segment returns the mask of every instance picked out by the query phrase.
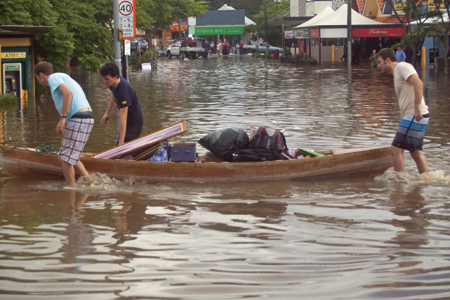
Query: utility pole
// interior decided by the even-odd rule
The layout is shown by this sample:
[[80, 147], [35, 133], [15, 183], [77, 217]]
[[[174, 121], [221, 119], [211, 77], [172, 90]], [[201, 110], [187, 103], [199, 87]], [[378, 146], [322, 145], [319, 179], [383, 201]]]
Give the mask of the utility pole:
[[119, 69], [119, 74], [121, 74], [121, 42], [119, 38], [119, 26], [120, 22], [119, 17], [119, 0], [113, 0], [113, 4], [114, 30], [114, 54], [115, 62]]
[[263, 0], [264, 8], [264, 14], [265, 32], [265, 43], [266, 49], [265, 54], [266, 52], [266, 57], [267, 59], [269, 54], [268, 41], [268, 34], [267, 21], [266, 4], [266, 0]]
[[347, 57], [348, 65], [349, 69], [351, 67], [352, 55], [352, 36], [351, 38], [352, 24], [351, 18], [352, 10], [352, 0], [347, 0], [347, 9], [348, 7], [347, 16], [347, 42]]

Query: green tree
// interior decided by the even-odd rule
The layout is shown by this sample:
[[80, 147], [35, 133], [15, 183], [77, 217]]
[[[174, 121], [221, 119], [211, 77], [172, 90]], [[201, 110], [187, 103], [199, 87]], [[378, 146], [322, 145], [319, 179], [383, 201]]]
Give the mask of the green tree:
[[0, 24], [5, 25], [43, 26], [56, 26], [48, 33], [36, 36], [36, 53], [54, 64], [55, 69], [62, 69], [72, 54], [74, 47], [72, 41], [73, 35], [62, 28], [57, 28], [57, 22], [59, 15], [49, 1], [45, 0], [4, 0], [0, 2]]
[[[113, 5], [112, 0], [1, 0], [0, 4], [0, 25], [49, 26], [55, 27], [48, 33], [37, 35], [35, 39], [36, 53], [44, 59], [52, 63], [56, 70], [64, 70], [69, 60], [77, 60], [80, 67], [94, 72], [98, 70], [102, 63], [113, 58]], [[136, 23], [138, 28], [144, 29], [148, 37], [152, 37], [154, 27], [168, 28], [169, 24], [183, 13], [184, 17], [197, 16], [206, 11], [208, 2], [189, 0], [136, 0]]]
[[[260, 11], [257, 15], [253, 16], [253, 20], [257, 25], [250, 25], [246, 27], [246, 32], [254, 33], [252, 40], [256, 40], [265, 37], [265, 31], [264, 16], [263, 5], [261, 5]], [[289, 8], [290, 4], [289, 0], [283, 0], [279, 2], [267, 2], [266, 7], [267, 19], [275, 18], [277, 16], [282, 12], [288, 8]], [[283, 37], [282, 34], [282, 26], [279, 24], [268, 24], [268, 43], [275, 46], [281, 46]]]
[[80, 61], [80, 66], [88, 70], [96, 71], [100, 65], [112, 51], [110, 46], [109, 39], [110, 34], [108, 29], [101, 23], [96, 20], [95, 16], [102, 8], [95, 5], [91, 5], [88, 1], [50, 0], [3, 0], [0, 4], [0, 9], [2, 13], [0, 16], [0, 24], [7, 25], [42, 26], [51, 26], [55, 27], [48, 33], [35, 36], [36, 53], [44, 59], [50, 62], [54, 65], [55, 70], [63, 70], [72, 57], [77, 57]]
[[448, 47], [449, 43], [450, 27], [450, 22], [449, 24], [450, 16], [450, 0], [433, 0], [433, 9], [435, 16], [428, 25], [430, 35], [438, 37], [440, 41], [443, 46], [444, 56], [444, 71], [446, 75], [450, 75], [450, 70], [448, 64]]
[[412, 64], [415, 65], [416, 63], [417, 54], [420, 50], [426, 37], [428, 36], [430, 30], [428, 26], [425, 26], [425, 22], [429, 17], [433, 17], [435, 13], [426, 10], [423, 0], [406, 0], [405, 2], [401, 0], [385, 0], [385, 3], [391, 6], [395, 15], [405, 31], [405, 35], [402, 40], [402, 42], [398, 45], [403, 48], [409, 47], [413, 50]]
[[90, 71], [97, 71], [99, 67], [106, 59], [112, 55], [113, 51], [110, 42], [111, 30], [103, 23], [98, 21], [95, 17], [103, 7], [92, 5], [92, 1], [86, 0], [80, 0], [76, 1], [68, 0], [49, 0], [59, 15], [57, 25], [73, 35], [71, 41], [75, 47], [71, 56], [77, 58], [81, 67]]
[[262, 0], [211, 0], [209, 4], [209, 10], [216, 10], [223, 6], [225, 4], [232, 7], [236, 9], [241, 9], [245, 10], [246, 15], [249, 16], [257, 15], [260, 11], [261, 10]]
[[[172, 12], [172, 16], [179, 21], [179, 28], [181, 28], [181, 19], [189, 17], [198, 17], [207, 10], [207, 2], [203, 1], [196, 2], [193, 0], [168, 0], [173, 8]], [[181, 29], [179, 32], [181, 40]]]
[[207, 2], [203, 1], [185, 0], [168, 0], [164, 1], [156, 0], [136, 0], [136, 16], [137, 20], [136, 24], [139, 29], [144, 30], [147, 40], [151, 40], [154, 36], [154, 29], [157, 28], [168, 29], [174, 20], [189, 17], [198, 17], [207, 10]]

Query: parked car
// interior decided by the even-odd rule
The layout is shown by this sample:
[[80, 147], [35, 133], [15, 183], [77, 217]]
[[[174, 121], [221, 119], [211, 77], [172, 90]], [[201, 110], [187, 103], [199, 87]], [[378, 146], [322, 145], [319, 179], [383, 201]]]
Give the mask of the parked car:
[[[266, 49], [266, 44], [265, 42], [261, 42], [255, 45], [244, 45], [243, 50], [244, 48], [244, 53], [250, 53], [248, 52], [257, 53], [265, 53]], [[275, 50], [278, 50], [280, 54], [284, 52], [285, 51], [281, 48], [272, 46], [269, 44], [268, 49], [270, 54], [273, 54]]]
[[130, 41], [130, 49], [131, 53], [136, 52], [137, 50], [137, 46], [139, 42], [141, 54], [148, 49], [148, 44], [144, 39], [140, 38], [136, 38]]
[[144, 50], [144, 51], [148, 50], [149, 46], [148, 47], [148, 43], [145, 39], [141, 38], [134, 38], [137, 40], [141, 43], [141, 48], [145, 49]]

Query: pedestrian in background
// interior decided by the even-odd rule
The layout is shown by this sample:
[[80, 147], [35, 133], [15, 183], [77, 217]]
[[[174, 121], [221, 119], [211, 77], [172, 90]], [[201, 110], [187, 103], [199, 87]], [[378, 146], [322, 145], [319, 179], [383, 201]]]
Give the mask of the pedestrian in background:
[[225, 56], [228, 54], [227, 51], [227, 41], [225, 38], [222, 44], [222, 55]]
[[376, 50], [374, 49], [372, 52], [372, 53], [369, 58], [370, 60], [371, 69], [372, 68], [377, 68], [376, 54], [377, 54]]
[[208, 57], [210, 53], [210, 43], [207, 39], [205, 45], [205, 50], [207, 54]]
[[397, 47], [397, 52], [394, 54], [396, 54], [397, 62], [405, 62], [406, 58], [406, 55], [403, 50], [399, 47]]
[[222, 44], [220, 40], [219, 40], [217, 44], [217, 56], [220, 57], [221, 47], [222, 49]]

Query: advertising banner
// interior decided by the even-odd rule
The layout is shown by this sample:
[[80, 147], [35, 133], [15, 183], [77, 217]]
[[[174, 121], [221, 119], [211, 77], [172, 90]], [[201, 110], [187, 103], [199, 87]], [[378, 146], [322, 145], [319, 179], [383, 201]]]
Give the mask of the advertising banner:
[[284, 33], [285, 39], [294, 39], [294, 31], [285, 31]]
[[352, 28], [352, 37], [397, 37], [398, 35], [403, 36], [404, 34], [404, 29], [400, 27], [395, 27], [393, 28]]
[[309, 37], [312, 38], [319, 38], [320, 36], [320, 30], [318, 29], [310, 29], [309, 32]]
[[204, 27], [190, 27], [189, 30], [189, 34], [196, 35], [239, 35], [243, 34], [244, 30], [244, 26], [206, 26]]

